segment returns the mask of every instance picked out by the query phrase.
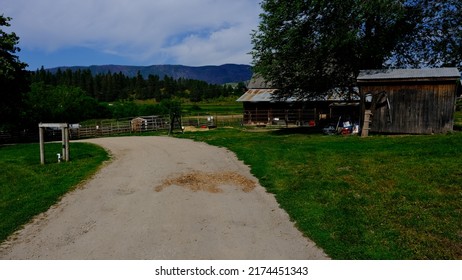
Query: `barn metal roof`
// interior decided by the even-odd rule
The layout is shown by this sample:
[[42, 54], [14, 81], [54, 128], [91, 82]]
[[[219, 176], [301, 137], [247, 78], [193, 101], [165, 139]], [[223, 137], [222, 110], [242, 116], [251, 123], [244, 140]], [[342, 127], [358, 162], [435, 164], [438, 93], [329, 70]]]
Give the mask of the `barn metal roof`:
[[271, 89], [272, 87], [271, 83], [266, 81], [260, 74], [256, 73], [252, 75], [252, 77], [247, 86], [247, 88], [252, 89]]
[[242, 102], [270, 102], [274, 101], [272, 98], [273, 95], [276, 90], [277, 89], [250, 89], [246, 92], [238, 99], [235, 101]]
[[[278, 102], [272, 98], [277, 89], [250, 89], [241, 96], [241, 97], [236, 100], [238, 102]], [[346, 101], [349, 99], [343, 95], [341, 89], [334, 89], [321, 96], [314, 97], [307, 99], [301, 100], [291, 97], [285, 100], [279, 102], [286, 102], [309, 101]], [[351, 100], [360, 100], [358, 95], [351, 96]]]
[[461, 75], [457, 68], [424, 68], [422, 69], [392, 69], [370, 70], [361, 70], [357, 78], [357, 82], [364, 82], [382, 80], [423, 80], [428, 79], [432, 80], [445, 79], [460, 79]]
[[[279, 89], [271, 88], [271, 83], [264, 80], [262, 76], [257, 73], [255, 73], [250, 81], [248, 85], [248, 89], [241, 97], [236, 100], [238, 102], [285, 102], [292, 103], [290, 102], [309, 101], [345, 101], [349, 100], [345, 95], [343, 91], [339, 88], [335, 88], [327, 92], [323, 95], [318, 96], [308, 97], [304, 99], [299, 99], [292, 97], [290, 97], [284, 100], [277, 100], [273, 99], [275, 92]], [[351, 100], [360, 100], [358, 95], [351, 96]], [[358, 88], [354, 88], [355, 92], [357, 93], [359, 92]]]

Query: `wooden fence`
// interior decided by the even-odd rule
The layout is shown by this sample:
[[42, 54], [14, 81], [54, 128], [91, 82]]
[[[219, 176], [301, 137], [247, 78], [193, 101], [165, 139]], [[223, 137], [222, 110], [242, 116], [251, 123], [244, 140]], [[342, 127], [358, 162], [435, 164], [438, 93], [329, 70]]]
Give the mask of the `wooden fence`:
[[230, 126], [234, 127], [237, 126], [241, 126], [243, 121], [243, 115], [218, 115], [206, 115], [188, 116], [182, 118], [182, 126], [207, 127], [225, 127]]
[[[170, 128], [170, 118], [162, 116], [140, 116], [140, 117], [115, 120], [103, 120], [70, 125], [69, 130], [70, 139], [75, 139], [99, 137], [103, 137], [122, 134], [139, 133], [157, 131], [168, 131]], [[242, 115], [199, 115], [195, 116], [188, 116], [181, 119], [181, 126], [210, 127], [241, 126], [243, 119]], [[0, 131], [0, 144], [24, 142], [37, 142], [39, 138], [38, 135], [38, 129], [31, 129], [33, 130], [11, 132], [7, 131]], [[61, 135], [59, 131], [49, 130], [45, 130], [45, 141], [57, 141], [61, 139]], [[180, 129], [180, 124], [176, 124], [174, 128], [177, 130]]]
[[87, 123], [83, 125], [79, 125], [71, 128], [70, 131], [71, 138], [75, 139], [82, 138], [101, 137], [122, 134], [142, 132], [147, 132], [163, 130], [169, 130], [169, 119], [164, 117], [154, 116], [141, 116], [141, 117], [116, 120], [107, 120], [95, 122], [92, 124]]
[[[78, 125], [80, 126], [70, 129], [70, 134], [72, 139], [110, 136], [120, 134], [137, 133], [157, 131], [168, 130], [170, 129], [170, 120], [168, 117], [152, 116], [143, 116], [139, 117], [118, 120], [94, 122], [93, 124]], [[181, 121], [181, 126], [208, 127], [242, 126], [242, 115], [211, 115], [209, 116], [191, 116], [183, 117]], [[180, 124], [176, 124], [174, 128], [176, 129], [180, 129]]]

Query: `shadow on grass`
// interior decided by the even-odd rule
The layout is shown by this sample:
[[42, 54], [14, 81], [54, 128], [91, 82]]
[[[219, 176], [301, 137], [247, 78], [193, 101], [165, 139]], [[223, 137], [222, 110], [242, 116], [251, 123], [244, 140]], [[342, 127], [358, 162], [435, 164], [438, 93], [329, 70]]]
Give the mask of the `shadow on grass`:
[[322, 134], [322, 129], [319, 127], [291, 127], [289, 128], [283, 128], [276, 130], [270, 132], [270, 134], [277, 136], [291, 135], [300, 134], [310, 135], [317, 134]]

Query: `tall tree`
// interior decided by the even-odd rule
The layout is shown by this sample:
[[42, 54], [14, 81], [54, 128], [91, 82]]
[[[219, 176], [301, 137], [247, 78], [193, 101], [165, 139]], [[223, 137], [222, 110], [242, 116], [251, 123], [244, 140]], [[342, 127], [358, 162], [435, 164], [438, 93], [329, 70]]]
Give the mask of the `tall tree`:
[[105, 117], [105, 110], [95, 99], [91, 97], [80, 88], [71, 86], [61, 85], [56, 86], [47, 85], [43, 82], [31, 83], [31, 89], [27, 96], [26, 101], [29, 120], [36, 124], [39, 122], [63, 122], [74, 123], [93, 118]]
[[462, 71], [462, 1], [458, 0], [416, 0], [412, 1], [408, 1], [418, 13], [414, 32], [404, 40], [398, 44], [393, 54], [394, 60], [391, 60], [389, 65], [396, 67], [443, 67], [448, 66], [453, 67], [457, 67]]
[[8, 33], [2, 27], [9, 27], [10, 25], [11, 18], [6, 17], [2, 14], [0, 17], [0, 130], [13, 128], [18, 125], [21, 119], [23, 100], [23, 95], [27, 90], [26, 73], [25, 69], [28, 65], [21, 62], [16, 54], [21, 49], [17, 46], [19, 42], [19, 38], [14, 32]]
[[[447, 16], [460, 23], [460, 17], [456, 19], [461, 9], [453, 9], [460, 6], [460, 0], [441, 1], [417, 0], [327, 0], [265, 0], [261, 4], [264, 12], [260, 15], [261, 19], [259, 27], [252, 35], [253, 49], [252, 53], [255, 70], [280, 90], [277, 97], [283, 99], [290, 96], [302, 99], [318, 96], [330, 89], [337, 87], [351, 90], [355, 85], [355, 78], [361, 69], [381, 68], [389, 66], [404, 66], [423, 65], [427, 66], [455, 64], [454, 54], [461, 44], [460, 25], [440, 23], [441, 18], [448, 22]], [[446, 25], [451, 25], [451, 31], [442, 31]], [[430, 40], [434, 40], [434, 47], [425, 43]], [[429, 60], [438, 53], [438, 61]], [[451, 51], [446, 43], [452, 41]], [[446, 12], [439, 10], [443, 5]], [[449, 38], [444, 37], [450, 33]]]

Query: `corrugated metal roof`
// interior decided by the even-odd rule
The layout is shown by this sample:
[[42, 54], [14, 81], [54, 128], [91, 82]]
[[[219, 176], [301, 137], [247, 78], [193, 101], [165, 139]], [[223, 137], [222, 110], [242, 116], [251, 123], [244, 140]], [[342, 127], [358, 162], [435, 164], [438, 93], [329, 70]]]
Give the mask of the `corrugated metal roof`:
[[364, 81], [377, 80], [390, 80], [413, 79], [428, 79], [449, 78], [460, 79], [461, 75], [457, 68], [425, 68], [423, 69], [394, 69], [372, 70], [361, 70], [357, 78], [358, 82]]
[[[250, 89], [243, 94], [240, 98], [235, 101], [239, 102], [277, 102], [271, 98], [278, 89]], [[281, 102], [313, 101], [346, 101], [348, 100], [347, 96], [343, 95], [340, 89], [334, 89], [321, 96], [317, 96], [301, 100], [291, 97]], [[359, 96], [355, 95], [351, 97], [351, 100], [360, 100]]]
[[[260, 74], [255, 73], [252, 78], [248, 85], [248, 91], [244, 93], [241, 97], [236, 100], [238, 102], [277, 102], [277, 101], [272, 98], [277, 90], [278, 89], [271, 88], [271, 83], [265, 81]], [[308, 97], [302, 100], [292, 97], [290, 97], [285, 100], [279, 102], [284, 102], [311, 101], [346, 101], [348, 100], [340, 88], [336, 88], [327, 92], [323, 95], [318, 96]], [[351, 100], [359, 100], [359, 96], [353, 96]], [[356, 88], [354, 88], [356, 92], [360, 91]]]
[[254, 73], [248, 85], [247, 84], [247, 88], [252, 89], [270, 89], [272, 88], [271, 83], [266, 81], [260, 74]]
[[276, 90], [277, 89], [250, 89], [245, 93], [236, 101], [240, 102], [269, 102], [273, 101], [271, 97]]

